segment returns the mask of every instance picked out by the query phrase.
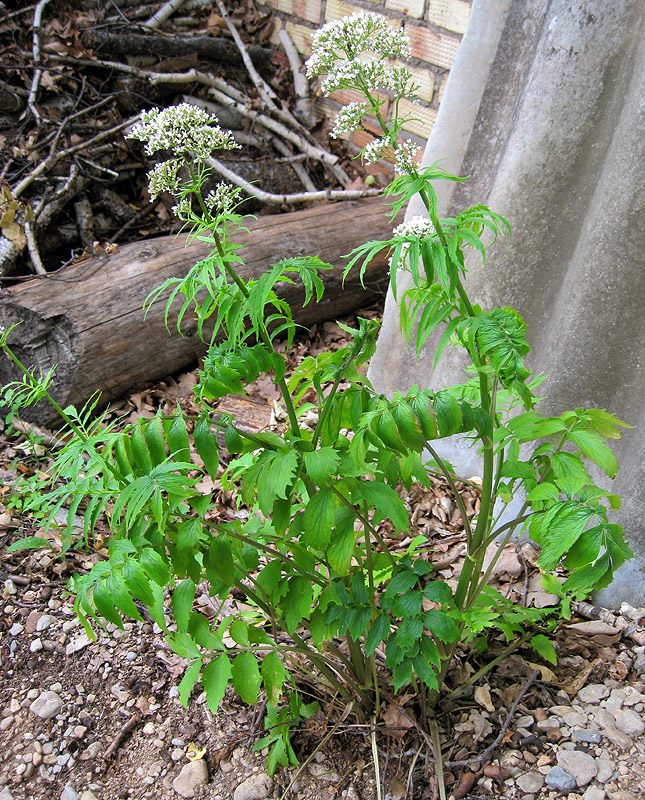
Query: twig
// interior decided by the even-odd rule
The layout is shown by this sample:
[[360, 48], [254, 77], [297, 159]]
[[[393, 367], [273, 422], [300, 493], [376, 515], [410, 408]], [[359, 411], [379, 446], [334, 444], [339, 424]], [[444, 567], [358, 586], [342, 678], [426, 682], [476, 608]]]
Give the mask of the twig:
[[135, 712], [130, 717], [126, 723], [121, 728], [103, 755], [103, 759], [106, 761], [110, 759], [121, 745], [129, 733], [134, 729], [141, 718], [140, 712]]
[[29, 110], [39, 124], [41, 118], [36, 106], [38, 90], [42, 73], [41, 64], [40, 39], [41, 37], [41, 22], [44, 9], [48, 5], [51, 0], [40, 0], [35, 9], [33, 25], [32, 54], [32, 62], [35, 67], [30, 90], [27, 102], [27, 109], [23, 114], [21, 118], [22, 120]]
[[147, 21], [143, 23], [143, 26], [149, 29], [156, 30], [173, 14], [175, 10], [182, 6], [185, 0], [170, 0], [161, 6], [157, 12]]
[[279, 800], [284, 800], [299, 776], [308, 765], [312, 761], [316, 754], [333, 735], [350, 713], [353, 707], [353, 702], [349, 702], [345, 708], [341, 716], [332, 729], [323, 739], [317, 747], [303, 763], [299, 766], [287, 787], [281, 795]]
[[536, 679], [540, 674], [539, 670], [534, 670], [511, 707], [498, 735], [493, 743], [486, 748], [483, 752], [469, 759], [450, 762], [444, 762], [444, 766], [449, 768], [465, 766], [469, 766], [478, 762], [483, 762], [490, 753], [498, 747], [507, 731], [520, 703], [522, 699]]
[[222, 0], [217, 0], [217, 5], [221, 15], [224, 20], [239, 51], [250, 78], [260, 94], [260, 96], [267, 108], [276, 112], [281, 112], [276, 103], [277, 96], [273, 90], [258, 73], [249, 56], [245, 46], [237, 30], [231, 21]]
[[588, 619], [601, 620], [621, 630], [624, 635], [640, 646], [645, 645], [645, 629], [617, 615], [606, 609], [595, 606], [589, 603], [572, 601], [572, 610], [576, 613]]
[[26, 220], [24, 224], [24, 232], [28, 250], [34, 270], [37, 274], [44, 275], [46, 274], [46, 270], [42, 262], [36, 241], [33, 228], [33, 224], [31, 220]]
[[45, 194], [34, 208], [34, 215], [40, 227], [44, 228], [67, 201], [76, 195], [83, 187], [84, 182], [80, 174], [79, 168], [74, 162], [71, 166], [69, 175], [62, 187], [50, 198]]
[[85, 193], [82, 193], [74, 204], [74, 208], [75, 216], [79, 231], [81, 242], [86, 251], [91, 249], [96, 238], [94, 228], [94, 221], [92, 207], [88, 197]]
[[309, 94], [309, 85], [303, 69], [304, 69], [300, 56], [287, 30], [283, 27], [279, 32], [278, 36], [287, 56], [293, 76], [294, 93], [296, 97], [295, 110], [295, 114], [306, 127], [310, 127], [314, 124], [315, 119]]
[[43, 161], [39, 163], [37, 167], [19, 183], [13, 191], [13, 197], [16, 198], [40, 175], [50, 169], [53, 164], [60, 160], [89, 147], [111, 136], [136, 122], [140, 115], [137, 115], [111, 128], [104, 131], [85, 141], [49, 156]]
[[283, 163], [288, 162], [296, 173], [306, 191], [311, 192], [317, 191], [317, 188], [313, 182], [308, 172], [299, 160], [292, 160], [296, 157], [290, 149], [282, 140], [277, 137], [273, 137], [272, 141], [275, 148], [287, 158], [285, 159], [280, 159]]
[[111, 243], [116, 243], [128, 229], [139, 222], [154, 211], [154, 205], [148, 205], [139, 211], [129, 220], [125, 222], [122, 226], [111, 238]]
[[524, 571], [524, 578], [522, 598], [522, 606], [526, 607], [529, 583], [529, 574], [528, 565], [521, 550], [521, 546], [519, 540], [515, 542], [517, 555]]
[[275, 194], [264, 192], [256, 187], [215, 159], [209, 158], [205, 162], [221, 175], [235, 185], [241, 187], [246, 194], [255, 197], [268, 204], [274, 205], [289, 204], [322, 200], [354, 200], [381, 195], [381, 189], [355, 190], [321, 190], [313, 192], [308, 192], [289, 194]]

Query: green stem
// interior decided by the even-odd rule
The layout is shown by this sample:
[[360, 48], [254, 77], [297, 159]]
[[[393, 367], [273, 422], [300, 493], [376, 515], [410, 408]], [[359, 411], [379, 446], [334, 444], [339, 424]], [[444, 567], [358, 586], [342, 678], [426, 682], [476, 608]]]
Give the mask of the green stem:
[[[211, 227], [212, 237], [223, 267], [239, 289], [245, 299], [249, 299], [249, 292], [244, 282], [238, 275], [226, 259], [219, 234], [215, 228]], [[285, 405], [292, 430], [297, 436], [301, 435], [293, 403], [284, 377], [279, 378], [275, 377], [275, 381], [281, 392]], [[259, 327], [260, 338], [265, 346], [273, 352], [276, 352], [265, 324], [263, 322]], [[195, 192], [205, 218], [212, 226], [213, 219], [205, 204], [200, 192]], [[193, 167], [189, 164], [191, 177], [195, 183], [195, 175]]]
[[331, 488], [333, 493], [350, 509], [354, 512], [363, 525], [369, 536], [370, 532], [376, 539], [381, 546], [383, 552], [390, 562], [393, 567], [397, 566], [396, 560], [394, 559], [382, 537], [370, 523], [367, 517], [357, 510], [355, 506], [336, 489], [333, 485]]

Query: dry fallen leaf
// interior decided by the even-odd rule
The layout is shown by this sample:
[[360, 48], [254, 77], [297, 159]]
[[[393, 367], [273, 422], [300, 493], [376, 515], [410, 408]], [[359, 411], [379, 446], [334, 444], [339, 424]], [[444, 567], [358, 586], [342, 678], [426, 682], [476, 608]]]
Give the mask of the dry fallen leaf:
[[475, 701], [491, 713], [495, 711], [495, 708], [492, 702], [489, 688], [486, 686], [480, 686], [475, 689], [474, 696]]

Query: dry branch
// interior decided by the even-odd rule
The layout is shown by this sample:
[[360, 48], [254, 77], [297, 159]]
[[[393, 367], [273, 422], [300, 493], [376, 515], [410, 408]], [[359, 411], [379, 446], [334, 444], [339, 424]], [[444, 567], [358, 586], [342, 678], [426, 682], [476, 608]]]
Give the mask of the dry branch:
[[[105, 401], [117, 397], [135, 385], [165, 377], [191, 365], [207, 349], [197, 336], [194, 323], [187, 319], [183, 336], [170, 335], [164, 324], [165, 298], [153, 303], [145, 320], [141, 308], [147, 295], [169, 277], [183, 277], [194, 264], [209, 252], [203, 243], [193, 243], [183, 250], [184, 237], [167, 237], [123, 246], [110, 255], [97, 256], [66, 268], [51, 276], [0, 291], [0, 325], [8, 326], [21, 320], [25, 322], [13, 331], [9, 341], [23, 362], [47, 370], [53, 363], [58, 365], [52, 393], [62, 405], [83, 403], [99, 388]], [[302, 287], [286, 284], [277, 289], [289, 304], [297, 322], [304, 326], [343, 316], [379, 298], [387, 287], [387, 267], [385, 254], [371, 262], [365, 276], [366, 291], [356, 278], [342, 287], [343, 255], [369, 238], [388, 238], [391, 231], [382, 197], [371, 200], [327, 205], [281, 215], [261, 217], [249, 223], [250, 233], [236, 235], [236, 241], [247, 246], [243, 253], [246, 266], [240, 273], [247, 279], [258, 275], [272, 263], [298, 255], [315, 255], [332, 264], [335, 270], [322, 274], [327, 288], [322, 301], [302, 308]], [[49, 407], [34, 406], [24, 417], [42, 424], [53, 421]], [[7, 358], [0, 360], [0, 384], [18, 378]], [[169, 318], [171, 332], [176, 323], [177, 308]]]

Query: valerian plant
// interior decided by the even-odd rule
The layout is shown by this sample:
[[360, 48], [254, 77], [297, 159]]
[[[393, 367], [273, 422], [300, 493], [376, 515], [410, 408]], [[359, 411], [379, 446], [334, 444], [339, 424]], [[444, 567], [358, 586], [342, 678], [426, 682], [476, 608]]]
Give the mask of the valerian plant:
[[[555, 661], [547, 610], [518, 607], [486, 584], [503, 546], [483, 568], [488, 547], [526, 529], [542, 550], [538, 562], [548, 587], [567, 603], [609, 583], [616, 568], [632, 555], [608, 513], [620, 500], [594, 484], [585, 465], [590, 461], [613, 478], [618, 466], [606, 440], [618, 438], [621, 422], [604, 410], [579, 408], [553, 417], [539, 413], [526, 357], [529, 350], [524, 321], [512, 307], [483, 310], [470, 299], [464, 286], [465, 252], [472, 248], [486, 258], [485, 240], [510, 234], [507, 221], [484, 206], [470, 208], [452, 218], [439, 219], [433, 180], [462, 180], [435, 166], [419, 168], [414, 143], [401, 140], [400, 100], [415, 91], [410, 70], [391, 63], [410, 54], [406, 36], [377, 14], [362, 12], [324, 26], [315, 36], [308, 75], [324, 77], [322, 90], [351, 89], [365, 98], [338, 113], [334, 136], [360, 128], [365, 114], [376, 120], [383, 132], [363, 150], [363, 160], [392, 159], [397, 175], [386, 191], [395, 213], [419, 194], [427, 212], [396, 227], [388, 241], [368, 242], [352, 254], [346, 269], [361, 272], [377, 252], [389, 251], [392, 290], [397, 293], [397, 273], [408, 271], [411, 285], [399, 298], [402, 330], [418, 352], [435, 328], [443, 329], [436, 356], [450, 343], [467, 351], [474, 376], [463, 384], [434, 392], [416, 387], [390, 398], [377, 394], [361, 370], [374, 352], [379, 322], [359, 318], [357, 328], [342, 326], [352, 340], [341, 350], [308, 357], [287, 377], [287, 361], [276, 339], [291, 343], [296, 329], [289, 306], [276, 294], [277, 283], [302, 281], [306, 303], [322, 298], [325, 263], [314, 256], [287, 259], [269, 267], [258, 279], [244, 281], [238, 271], [244, 255], [234, 236], [243, 228], [239, 190], [222, 184], [204, 196], [208, 174], [203, 160], [215, 149], [237, 146], [208, 113], [186, 104], [145, 113], [130, 135], [146, 143], [148, 153], [172, 153], [149, 173], [151, 198], [166, 190], [178, 198], [174, 211], [194, 239], [210, 244], [212, 251], [183, 278], [166, 281], [147, 302], [170, 290], [167, 308], [180, 299], [177, 327], [190, 310], [209, 346], [194, 392], [202, 410], [196, 418], [154, 416], [121, 430], [86, 411], [58, 408], [70, 436], [56, 458], [49, 490], [30, 501], [53, 520], [62, 507], [68, 508], [68, 547], [73, 543], [73, 519], [82, 511], [87, 542], [102, 514], [110, 521], [109, 557], [72, 581], [76, 610], [85, 626], [105, 619], [121, 627], [123, 616], [141, 619], [142, 607], [159, 624], [173, 650], [191, 662], [179, 686], [183, 703], [199, 680], [214, 713], [230, 683], [245, 703], [256, 703], [262, 688], [267, 698], [267, 735], [257, 747], [269, 747], [268, 770], [297, 761], [288, 738], [289, 725], [317, 709], [299, 698], [293, 674], [306, 663], [322, 686], [341, 696], [364, 721], [377, 719], [382, 685], [417, 690], [428, 725], [456, 648], [497, 628], [514, 647], [519, 637], [546, 659]], [[427, 539], [418, 536], [403, 553], [388, 546], [380, 532], [382, 520], [406, 535], [411, 521], [397, 488], [429, 483], [429, 471], [440, 473], [451, 487], [465, 527], [467, 553], [455, 591], [427, 561]], [[280, 391], [288, 420], [283, 431], [250, 433], [216, 411], [219, 397], [240, 393], [261, 374], [269, 374]], [[483, 452], [481, 503], [477, 518], [470, 522], [451, 466], [434, 451], [437, 439], [466, 434]], [[17, 408], [49, 396], [50, 375], [42, 382], [18, 361], [4, 332], [0, 344], [25, 374], [24, 382], [5, 387], [5, 400]], [[226, 524], [219, 522], [210, 494], [198, 491], [199, 469], [224, 483], [249, 512]], [[193, 607], [196, 589], [205, 582], [219, 612], [212, 619]], [[526, 498], [515, 519], [500, 522], [495, 501], [507, 504], [518, 494]], [[233, 459], [221, 474], [222, 440]], [[164, 609], [164, 589], [171, 593], [172, 623]], [[560, 565], [569, 573], [563, 585], [551, 574]], [[395, 112], [392, 120], [382, 115], [386, 95]], [[315, 411], [313, 428], [301, 422], [306, 411]], [[238, 606], [226, 602], [232, 591], [246, 600]]]

